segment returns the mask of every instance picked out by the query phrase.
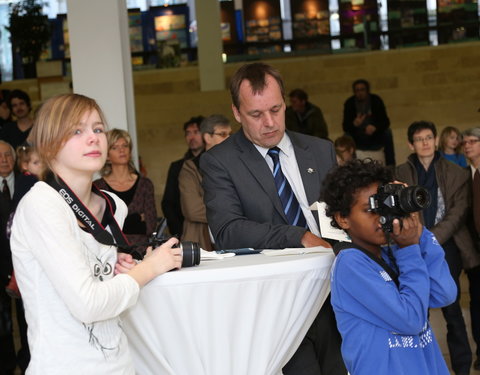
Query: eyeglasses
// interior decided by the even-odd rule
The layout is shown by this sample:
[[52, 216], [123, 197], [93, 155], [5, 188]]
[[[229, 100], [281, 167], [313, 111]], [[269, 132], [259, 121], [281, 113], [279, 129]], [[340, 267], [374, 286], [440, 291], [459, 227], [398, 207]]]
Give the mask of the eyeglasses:
[[473, 145], [480, 141], [480, 139], [473, 139], [469, 140], [463, 140], [461, 143], [462, 146], [464, 146], [468, 144], [469, 145]]
[[225, 138], [229, 136], [231, 134], [228, 132], [213, 132], [209, 134], [216, 135], [217, 135], [223, 138]]
[[433, 140], [435, 137], [433, 135], [429, 135], [425, 137], [419, 137], [413, 138], [413, 142], [416, 143], [422, 143], [426, 141], [428, 142]]

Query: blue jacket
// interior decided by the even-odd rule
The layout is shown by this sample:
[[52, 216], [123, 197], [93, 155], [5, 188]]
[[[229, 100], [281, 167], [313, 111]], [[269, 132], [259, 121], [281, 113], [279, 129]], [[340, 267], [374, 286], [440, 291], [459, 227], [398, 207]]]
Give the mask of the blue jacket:
[[[371, 374], [408, 375], [449, 374], [448, 370], [428, 321], [428, 309], [446, 306], [452, 303], [456, 298], [457, 290], [444, 257], [444, 251], [432, 233], [424, 228], [419, 244], [399, 249], [393, 246], [393, 253], [400, 271], [398, 288], [385, 270], [377, 263], [361, 251], [354, 249], [341, 250], [335, 261], [331, 276], [332, 287], [331, 300], [339, 330], [342, 336], [342, 354], [347, 368], [351, 375]], [[389, 262], [385, 249], [381, 255], [388, 264]]]

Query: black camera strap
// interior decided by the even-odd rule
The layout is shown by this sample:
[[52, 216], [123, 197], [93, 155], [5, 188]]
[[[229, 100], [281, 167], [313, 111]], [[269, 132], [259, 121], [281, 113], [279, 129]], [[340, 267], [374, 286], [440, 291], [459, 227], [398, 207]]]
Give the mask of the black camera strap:
[[112, 197], [104, 193], [94, 185], [92, 185], [92, 192], [104, 198], [106, 202], [105, 214], [106, 222], [111, 230], [111, 235], [105, 228], [95, 217], [61, 178], [52, 174], [45, 180], [49, 185], [56, 190], [73, 211], [79, 222], [83, 224], [85, 229], [94, 236], [99, 243], [110, 246], [115, 246], [120, 249], [127, 252], [131, 252], [132, 248], [124, 234], [115, 219], [114, 214], [116, 207], [115, 203]]
[[371, 259], [381, 266], [387, 273], [394, 282], [398, 289], [399, 284], [398, 274], [387, 264], [383, 258], [377, 257], [369, 251], [358, 245], [354, 243], [348, 242], [339, 242], [335, 244], [333, 249], [336, 256], [341, 250], [348, 249], [357, 249], [365, 254]]

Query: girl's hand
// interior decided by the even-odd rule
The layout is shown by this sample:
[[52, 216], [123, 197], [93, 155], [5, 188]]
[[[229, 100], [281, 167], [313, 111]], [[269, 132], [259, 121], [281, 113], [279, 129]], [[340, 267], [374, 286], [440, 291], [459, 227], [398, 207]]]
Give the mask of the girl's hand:
[[122, 253], [118, 253], [117, 258], [117, 262], [115, 266], [114, 274], [116, 275], [122, 273], [126, 273], [136, 265], [136, 263], [132, 256], [130, 254]]
[[175, 268], [180, 269], [182, 264], [182, 250], [179, 248], [172, 248], [178, 243], [178, 239], [174, 238], [171, 238], [160, 246], [152, 250], [152, 247], [147, 248], [146, 254], [142, 262], [136, 264], [133, 268], [128, 271], [129, 275], [136, 280], [139, 286], [143, 286], [156, 277]]
[[181, 268], [183, 256], [182, 255], [182, 250], [178, 247], [172, 247], [178, 244], [178, 238], [171, 238], [160, 246], [152, 250], [152, 247], [147, 248], [146, 254], [144, 258], [144, 262], [148, 262], [152, 269], [157, 276], [173, 269], [179, 269]]
[[393, 231], [391, 236], [393, 240], [397, 243], [400, 248], [406, 247], [415, 244], [419, 244], [420, 237], [422, 230], [422, 226], [418, 217], [418, 213], [412, 213], [410, 216], [403, 219], [401, 224], [397, 218], [393, 222]]

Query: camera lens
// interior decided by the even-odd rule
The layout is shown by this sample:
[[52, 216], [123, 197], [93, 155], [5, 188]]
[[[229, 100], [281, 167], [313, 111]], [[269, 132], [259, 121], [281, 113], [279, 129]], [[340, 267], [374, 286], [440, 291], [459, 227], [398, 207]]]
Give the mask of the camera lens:
[[187, 241], [183, 241], [185, 242], [181, 242], [180, 247], [182, 248], [183, 254], [182, 267], [191, 267], [199, 264], [200, 262], [200, 248], [198, 243]]
[[417, 203], [418, 206], [424, 208], [428, 206], [430, 202], [430, 196], [428, 192], [425, 189], [421, 188], [423, 189], [419, 189], [413, 193], [415, 193], [415, 199]]
[[429, 206], [430, 202], [430, 195], [428, 191], [424, 188], [420, 186], [412, 186], [404, 188], [400, 193], [399, 200], [400, 208], [406, 213], [410, 213], [419, 211]]

